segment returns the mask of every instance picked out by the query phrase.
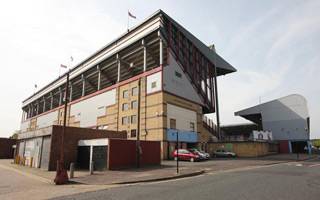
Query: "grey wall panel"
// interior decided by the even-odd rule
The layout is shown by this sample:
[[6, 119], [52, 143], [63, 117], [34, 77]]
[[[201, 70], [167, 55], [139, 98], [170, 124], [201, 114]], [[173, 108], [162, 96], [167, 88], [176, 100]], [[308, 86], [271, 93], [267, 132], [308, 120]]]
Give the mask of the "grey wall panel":
[[41, 163], [40, 165], [41, 169], [45, 169], [48, 170], [50, 157], [51, 138], [51, 136], [45, 136], [47, 137], [43, 137], [43, 141], [41, 157]]

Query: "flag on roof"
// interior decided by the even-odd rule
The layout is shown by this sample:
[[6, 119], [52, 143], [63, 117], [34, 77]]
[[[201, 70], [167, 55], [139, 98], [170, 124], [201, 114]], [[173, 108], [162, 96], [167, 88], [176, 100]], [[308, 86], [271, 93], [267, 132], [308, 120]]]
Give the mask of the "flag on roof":
[[61, 63], [60, 67], [65, 68], [67, 68], [67, 66], [62, 64]]
[[135, 17], [132, 13], [129, 12], [131, 11], [128, 11], [128, 15], [133, 18], [136, 19], [136, 15]]

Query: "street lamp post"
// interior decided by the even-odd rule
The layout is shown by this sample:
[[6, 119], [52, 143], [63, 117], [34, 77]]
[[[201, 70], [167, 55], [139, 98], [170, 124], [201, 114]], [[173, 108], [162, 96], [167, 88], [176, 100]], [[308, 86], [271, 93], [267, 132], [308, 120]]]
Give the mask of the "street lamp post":
[[69, 91], [69, 70], [66, 74], [67, 78], [65, 86], [66, 88], [65, 94], [64, 111], [63, 128], [62, 126], [61, 139], [60, 160], [57, 161], [56, 176], [54, 180], [55, 184], [58, 185], [64, 184], [68, 182], [68, 176], [67, 171], [65, 167], [64, 158], [64, 137], [66, 130], [66, 124], [67, 110]]
[[177, 153], [176, 162], [176, 172], [178, 175], [179, 171], [179, 138], [178, 129], [176, 132], [176, 155]]

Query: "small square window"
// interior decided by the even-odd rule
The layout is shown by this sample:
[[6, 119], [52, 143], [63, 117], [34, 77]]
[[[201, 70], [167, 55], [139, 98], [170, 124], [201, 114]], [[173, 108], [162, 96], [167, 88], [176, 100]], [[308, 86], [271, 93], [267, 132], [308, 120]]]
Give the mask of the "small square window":
[[139, 88], [135, 87], [133, 88], [132, 89], [132, 96], [137, 96], [138, 94], [138, 89]]
[[128, 90], [124, 90], [123, 93], [123, 98], [128, 98], [129, 96], [129, 94]]
[[156, 88], [157, 86], [157, 82], [155, 81], [151, 83], [151, 88]]
[[137, 122], [137, 115], [132, 115], [131, 118], [131, 124], [136, 124]]
[[124, 103], [123, 105], [122, 103], [122, 109], [123, 111], [127, 111], [129, 108], [129, 104], [128, 103]]
[[179, 78], [182, 78], [182, 74], [176, 71], [175, 72], [175, 76]]
[[131, 135], [129, 136], [133, 137], [136, 137], [136, 129], [132, 129], [134, 130], [131, 130]]
[[131, 104], [131, 108], [133, 109], [137, 109], [138, 107], [138, 102], [136, 101], [132, 101]]
[[122, 117], [122, 125], [127, 125], [129, 122], [128, 118], [129, 119], [126, 115], [125, 117]]
[[174, 119], [170, 119], [170, 129], [176, 129], [176, 120]]
[[195, 130], [195, 124], [192, 122], [190, 122], [190, 130], [194, 132]]

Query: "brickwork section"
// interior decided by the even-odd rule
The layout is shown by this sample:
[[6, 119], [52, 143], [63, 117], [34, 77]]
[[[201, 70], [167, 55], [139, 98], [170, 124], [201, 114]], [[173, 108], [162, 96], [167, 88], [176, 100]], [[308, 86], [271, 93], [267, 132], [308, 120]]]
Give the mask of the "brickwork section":
[[[109, 170], [113, 170], [133, 167], [137, 165], [136, 141], [132, 140], [128, 140], [110, 139], [108, 149], [108, 160], [107, 162]], [[140, 141], [141, 150], [140, 159], [140, 166], [142, 167], [150, 165], [160, 165], [161, 161], [160, 148], [160, 142], [154, 141]]]
[[[77, 155], [78, 141], [88, 139], [109, 138], [121, 138], [126, 139], [126, 133], [124, 132], [109, 131], [105, 130], [89, 129], [73, 127], [67, 127], [64, 139], [64, 151], [66, 167], [69, 167], [70, 163], [77, 161]], [[62, 130], [62, 126], [53, 126], [52, 130], [51, 149], [50, 155], [49, 170], [55, 170], [57, 161], [60, 157], [61, 137]]]
[[0, 159], [8, 159], [13, 158], [13, 150], [12, 145], [15, 145], [17, 141], [15, 139], [1, 138], [0, 139]]

